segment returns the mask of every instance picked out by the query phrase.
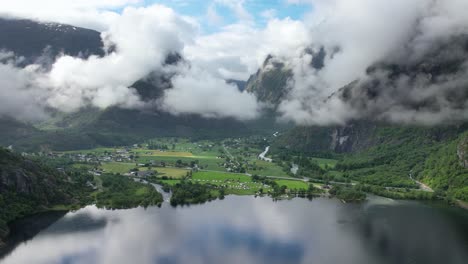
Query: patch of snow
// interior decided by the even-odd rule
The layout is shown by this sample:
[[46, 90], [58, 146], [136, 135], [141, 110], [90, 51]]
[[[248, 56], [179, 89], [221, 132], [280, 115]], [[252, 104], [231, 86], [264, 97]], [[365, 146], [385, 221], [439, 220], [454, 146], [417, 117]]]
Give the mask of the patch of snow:
[[349, 136], [343, 136], [339, 138], [339, 145], [341, 145], [348, 140]]

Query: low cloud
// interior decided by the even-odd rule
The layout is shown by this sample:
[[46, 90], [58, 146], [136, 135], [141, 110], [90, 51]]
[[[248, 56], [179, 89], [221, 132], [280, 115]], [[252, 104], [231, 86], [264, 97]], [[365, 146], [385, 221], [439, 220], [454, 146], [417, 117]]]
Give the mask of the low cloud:
[[[37, 65], [30, 65], [25, 68], [16, 67], [15, 63], [2, 64], [0, 69], [4, 99], [11, 102], [0, 107], [0, 114], [28, 120], [33, 120], [45, 117], [48, 108], [66, 112], [76, 111], [83, 107], [92, 106], [103, 108], [111, 106], [118, 106], [126, 108], [165, 109], [175, 114], [192, 113], [212, 117], [232, 117], [240, 119], [254, 118], [257, 114], [256, 100], [250, 95], [241, 92], [226, 83], [221, 77], [200, 69], [196, 62], [188, 62], [184, 64], [168, 66], [165, 61], [169, 54], [183, 54], [184, 46], [192, 42], [197, 33], [198, 25], [188, 18], [178, 15], [171, 9], [158, 5], [147, 7], [129, 7], [124, 9], [121, 15], [101, 34], [106, 46], [116, 45], [115, 51], [102, 57], [92, 56], [86, 59], [68, 56], [60, 56], [52, 65], [50, 70], [46, 70]], [[132, 84], [154, 72], [169, 73], [176, 76], [172, 82], [172, 87], [161, 100], [148, 102], [142, 100]], [[25, 105], [29, 106], [18, 114], [19, 107]]]
[[[343, 124], [356, 119], [374, 119], [402, 123], [414, 123], [431, 125], [443, 123], [466, 121], [468, 117], [467, 99], [468, 75], [467, 69], [468, 55], [468, 18], [462, 12], [468, 8], [468, 2], [455, 0], [451, 1], [398, 0], [394, 1], [368, 0], [348, 1], [344, 0], [324, 1], [310, 1], [315, 5], [314, 14], [308, 17], [305, 21], [311, 31], [309, 46], [315, 53], [306, 53], [284, 60], [294, 74], [289, 83], [290, 92], [288, 98], [280, 103], [279, 108], [283, 119], [293, 120], [297, 123], [315, 125]], [[321, 48], [325, 51], [324, 66], [318, 69], [310, 66], [311, 62]]]
[[[402, 123], [435, 124], [466, 121], [468, 117], [468, 17], [464, 14], [468, 7], [468, 2], [463, 0], [409, 0], [290, 0], [289, 3], [310, 2], [314, 8], [303, 20], [277, 19], [268, 12], [263, 16], [270, 18], [263, 29], [253, 25], [252, 14], [248, 13], [241, 2], [223, 0], [215, 1], [214, 6], [222, 5], [232, 9], [240, 20], [234, 24], [228, 25], [211, 34], [202, 34], [197, 19], [183, 16], [162, 5], [143, 7], [141, 1], [126, 0], [114, 1], [69, 1], [47, 0], [64, 12], [54, 12], [33, 1], [19, 0], [0, 6], [0, 15], [69, 23], [100, 30], [106, 47], [115, 45], [117, 50], [102, 57], [92, 56], [86, 59], [61, 55], [47, 70], [35, 64], [20, 68], [10, 55], [0, 55], [1, 114], [29, 120], [47, 117], [49, 109], [70, 112], [88, 106], [106, 107], [113, 106], [150, 110], [157, 109], [177, 114], [199, 114], [206, 117], [231, 117], [239, 119], [252, 119], [258, 116], [262, 106], [253, 95], [241, 92], [224, 80], [230, 79], [245, 80], [261, 66], [269, 54], [282, 63], [293, 73], [286, 88], [288, 92], [277, 107], [282, 119], [294, 121], [299, 124], [320, 125], [341, 124], [358, 119], [374, 119]], [[153, 73], [171, 76], [170, 83], [159, 100], [143, 100], [131, 85]], [[184, 59], [183, 63], [166, 65], [165, 60], [169, 54], [180, 54]], [[220, 19], [214, 9], [211, 16], [215, 21]], [[123, 7], [121, 14], [110, 10]]]
[[260, 109], [254, 94], [245, 93], [241, 93], [235, 85], [226, 83], [224, 80], [214, 77], [202, 69], [190, 67], [186, 69], [174, 77], [172, 79], [173, 88], [166, 91], [160, 105], [166, 111], [177, 114], [185, 114], [196, 113], [209, 118], [216, 118], [231, 117], [244, 120], [253, 119], [257, 117]]

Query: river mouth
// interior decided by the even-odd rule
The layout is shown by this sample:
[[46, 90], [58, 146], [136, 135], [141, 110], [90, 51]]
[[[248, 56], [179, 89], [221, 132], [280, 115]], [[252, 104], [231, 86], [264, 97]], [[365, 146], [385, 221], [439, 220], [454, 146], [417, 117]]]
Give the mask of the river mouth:
[[1, 259], [0, 263], [206, 263], [388, 263], [464, 263], [468, 257], [468, 232], [460, 223], [468, 223], [466, 214], [454, 208], [444, 209], [430, 206], [416, 202], [395, 201], [384, 198], [372, 197], [369, 201], [359, 204], [343, 204], [334, 199], [318, 198], [311, 201], [299, 198], [274, 202], [270, 197], [228, 196], [224, 200], [198, 205], [173, 208], [165, 202], [161, 208], [154, 207], [123, 210], [102, 210], [92, 206], [68, 213], [25, 243], [21, 243]]

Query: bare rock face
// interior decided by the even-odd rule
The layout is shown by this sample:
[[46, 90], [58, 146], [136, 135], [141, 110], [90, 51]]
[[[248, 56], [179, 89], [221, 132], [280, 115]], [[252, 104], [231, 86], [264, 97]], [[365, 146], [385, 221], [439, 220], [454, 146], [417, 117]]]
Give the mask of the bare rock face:
[[375, 144], [375, 140], [372, 136], [372, 133], [376, 130], [376, 125], [372, 123], [359, 122], [355, 122], [344, 126], [335, 128], [331, 135], [332, 140], [330, 145], [330, 149], [338, 153], [349, 153], [365, 149]]
[[4, 169], [0, 170], [0, 191], [8, 189], [12, 189], [18, 193], [30, 195], [34, 193], [34, 187], [38, 180], [38, 176], [32, 173], [39, 170], [35, 164], [28, 160], [24, 160], [16, 166], [8, 169]]
[[460, 162], [460, 163], [464, 168], [468, 168], [468, 136], [465, 136], [460, 142], [458, 145], [457, 150], [457, 154], [459, 158]]

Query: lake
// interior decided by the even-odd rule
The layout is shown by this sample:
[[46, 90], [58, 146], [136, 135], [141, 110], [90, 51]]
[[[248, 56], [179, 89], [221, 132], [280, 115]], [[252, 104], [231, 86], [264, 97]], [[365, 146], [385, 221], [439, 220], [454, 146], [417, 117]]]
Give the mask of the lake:
[[60, 216], [59, 220], [41, 231], [29, 241], [19, 243], [13, 250], [1, 259], [0, 263], [110, 263], [114, 264], [127, 263], [143, 264], [148, 263], [174, 264], [179, 263], [229, 263], [302, 263], [333, 264], [342, 263], [371, 264], [388, 263], [410, 264], [455, 263], [466, 264], [468, 257], [468, 213], [460, 209], [441, 206], [430, 206], [415, 202], [399, 201], [375, 197], [362, 204], [344, 204], [334, 199], [318, 198], [311, 201], [304, 199], [283, 200], [275, 202], [269, 197], [229, 196], [223, 199], [200, 205], [172, 208], [166, 203], [160, 208], [137, 209], [108, 211], [91, 206]]

